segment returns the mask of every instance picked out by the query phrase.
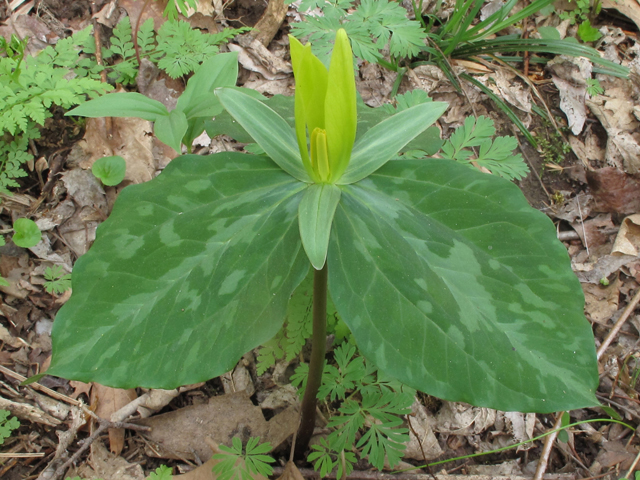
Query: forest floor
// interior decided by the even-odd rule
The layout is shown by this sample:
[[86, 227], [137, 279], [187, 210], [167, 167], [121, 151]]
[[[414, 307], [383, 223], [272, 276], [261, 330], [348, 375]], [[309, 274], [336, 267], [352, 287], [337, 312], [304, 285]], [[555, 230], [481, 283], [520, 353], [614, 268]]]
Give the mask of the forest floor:
[[[56, 263], [70, 272], [76, 259], [91, 247], [97, 225], [107, 217], [122, 186], [103, 188], [89, 172], [94, 159], [106, 154], [119, 154], [127, 159], [126, 184], [143, 182], [155, 177], [177, 153], [153, 140], [149, 121], [113, 118], [111, 140], [106, 137], [104, 121], [90, 120], [83, 125], [66, 120], [57, 110], [31, 148], [36, 160], [17, 192], [1, 199], [2, 226], [25, 215], [34, 218], [44, 232], [43, 242], [29, 250], [10, 243], [0, 248], [0, 272], [10, 285], [0, 289], [0, 406], [20, 419], [20, 425], [0, 448], [0, 478], [7, 480], [67, 478], [142, 480], [162, 464], [173, 468], [174, 477], [211, 480], [211, 435], [217, 443], [226, 443], [245, 428], [271, 442], [280, 473], [289, 457], [291, 435], [296, 428], [298, 399], [294, 389], [283, 380], [288, 363], [257, 377], [255, 351], [245, 355], [233, 372], [207, 382], [171, 391], [119, 390], [44, 376], [38, 384], [23, 388], [19, 382], [46, 369], [51, 353], [50, 331], [56, 313], [71, 293], [50, 294], [43, 288], [45, 267]], [[571, 421], [617, 417], [636, 428], [640, 419], [640, 315], [636, 309], [640, 282], [640, 66], [638, 59], [640, 5], [634, 0], [616, 2], [603, 0], [603, 10], [592, 22], [604, 35], [596, 47], [631, 68], [630, 79], [597, 75], [604, 92], [577, 101], [570, 73], [579, 68], [568, 58], [552, 67], [528, 64], [524, 83], [524, 64], [515, 64], [515, 68], [458, 62], [457, 71], [475, 74], [509, 105], [541, 142], [538, 151], [519, 136], [520, 151], [532, 171], [518, 183], [531, 205], [547, 214], [556, 224], [559, 238], [566, 246], [586, 297], [585, 313], [601, 351], [598, 399], [611, 409], [589, 408], [571, 412]], [[456, 461], [403, 474], [397, 478], [532, 478], [542, 459], [546, 464], [545, 479], [633, 478], [634, 468], [639, 470], [640, 442], [631, 430], [617, 423], [588, 423], [569, 430], [568, 436], [544, 453], [545, 438], [499, 453]], [[532, 439], [552, 429], [557, 416], [494, 411], [419, 395], [409, 419], [412, 439], [400, 469], [481, 452]], [[8, 39], [12, 32], [49, 44], [92, 23], [90, 0], [44, 0], [37, 2], [6, 1], [0, 5], [0, 33]], [[288, 55], [288, 25], [300, 18], [293, 5], [277, 19], [267, 18], [275, 28], [265, 50], [243, 41], [232, 42], [240, 53], [239, 84], [267, 95], [292, 94], [294, 85]], [[482, 92], [467, 84], [460, 94], [436, 66], [421, 66], [407, 72], [398, 93], [418, 88], [451, 105], [438, 123], [444, 139], [470, 115], [491, 117], [501, 135], [516, 135], [511, 123]], [[372, 107], [388, 103], [397, 74], [374, 64], [361, 64], [356, 83], [364, 101]], [[265, 17], [266, 2], [235, 0], [223, 13], [233, 26], [252, 26]], [[153, 71], [145, 89], [158, 97], [177, 97], [185, 85]], [[94, 2], [94, 11], [126, 12], [135, 21], [145, 1]], [[228, 137], [199, 138], [196, 153], [211, 153], [238, 148]], [[121, 423], [142, 415], [154, 432], [104, 427], [115, 411]], [[200, 1], [204, 11], [188, 19], [194, 27], [214, 31], [216, 9]], [[361, 461], [349, 478], [388, 478]], [[544, 103], [559, 124], [544, 124], [530, 106]], [[162, 23], [163, 3], [150, 2], [144, 14]], [[543, 16], [527, 19], [530, 30], [554, 20]], [[68, 470], [53, 472], [85, 445]], [[111, 23], [103, 21], [103, 38], [109, 38]], [[309, 463], [298, 463], [303, 474], [311, 476]]]

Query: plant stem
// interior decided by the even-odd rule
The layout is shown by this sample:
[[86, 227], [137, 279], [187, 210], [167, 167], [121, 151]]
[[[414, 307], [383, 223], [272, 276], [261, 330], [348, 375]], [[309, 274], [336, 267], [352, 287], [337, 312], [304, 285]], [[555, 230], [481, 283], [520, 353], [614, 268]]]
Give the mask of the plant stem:
[[300, 458], [304, 455], [314, 430], [316, 414], [317, 394], [322, 381], [322, 375], [325, 361], [326, 345], [326, 318], [327, 296], [327, 281], [328, 275], [327, 262], [321, 270], [314, 270], [313, 297], [313, 314], [312, 347], [307, 383], [301, 407], [301, 418], [295, 450], [295, 457]]

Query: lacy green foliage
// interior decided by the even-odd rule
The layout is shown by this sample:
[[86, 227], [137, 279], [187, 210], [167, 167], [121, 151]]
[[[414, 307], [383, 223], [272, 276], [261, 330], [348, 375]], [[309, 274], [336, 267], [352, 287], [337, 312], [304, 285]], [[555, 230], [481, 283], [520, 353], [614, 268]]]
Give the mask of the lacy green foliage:
[[28, 153], [29, 140], [39, 138], [40, 132], [35, 126], [35, 122], [29, 122], [25, 131], [18, 135], [12, 136], [6, 133], [0, 138], [0, 192], [8, 195], [12, 195], [8, 188], [18, 188], [19, 184], [15, 179], [27, 176], [27, 174], [21, 166], [25, 163], [33, 159], [33, 155]]
[[[260, 347], [257, 358], [256, 373], [260, 376], [269, 368], [275, 365], [277, 361], [283, 360], [288, 362], [294, 359], [301, 351], [306, 342], [310, 338], [312, 331], [312, 295], [313, 275], [309, 274], [294, 292], [289, 302], [285, 322], [281, 330], [270, 340]], [[327, 307], [327, 333], [335, 335], [335, 342], [343, 342], [350, 334], [348, 327], [340, 319], [333, 303], [329, 297]]]
[[238, 34], [251, 29], [247, 28], [233, 29], [226, 29], [216, 34], [205, 34], [196, 29], [192, 28], [190, 24], [184, 21], [168, 21], [159, 29], [157, 40], [158, 44], [154, 58], [160, 57], [157, 63], [159, 67], [163, 69], [173, 78], [185, 75], [193, 71], [209, 57], [219, 52], [219, 45], [226, 43]]
[[51, 294], [60, 295], [71, 288], [71, 274], [67, 274], [62, 267], [58, 265], [53, 265], [55, 266], [45, 268], [44, 276], [45, 280], [44, 287], [47, 292]]
[[109, 85], [90, 78], [67, 78], [78, 59], [80, 47], [91, 34], [91, 26], [69, 37], [61, 40], [53, 47], [47, 47], [34, 57], [28, 55], [22, 62], [18, 59], [9, 57], [0, 58], [0, 133], [5, 132], [15, 135], [27, 131], [30, 121], [43, 125], [46, 118], [51, 115], [48, 109], [54, 105], [67, 109], [85, 101], [87, 96], [95, 97], [111, 89]]
[[242, 441], [237, 437], [233, 437], [231, 448], [220, 444], [219, 448], [223, 453], [214, 454], [212, 458], [221, 461], [213, 466], [213, 471], [219, 480], [252, 480], [254, 475], [261, 475], [268, 478], [273, 472], [273, 468], [268, 464], [276, 462], [273, 458], [267, 455], [272, 449], [270, 443], [259, 444], [260, 437], [251, 437], [247, 442], [245, 449], [243, 450]]
[[604, 93], [604, 89], [601, 85], [598, 79], [592, 79], [590, 78], [585, 80], [587, 85], [587, 94], [591, 96], [596, 96], [601, 94]]
[[420, 104], [432, 101], [425, 91], [420, 89], [415, 89], [395, 97], [395, 108], [393, 105], [389, 104], [382, 105], [380, 108], [391, 115]]
[[162, 465], [159, 467], [147, 477], [147, 480], [171, 480], [173, 477], [172, 473], [173, 473], [172, 469], [164, 465]]
[[306, 37], [313, 43], [317, 56], [326, 64], [332, 49], [335, 33], [341, 28], [345, 29], [350, 39], [354, 55], [370, 62], [377, 62], [383, 57], [382, 50], [388, 46], [391, 57], [404, 58], [416, 56], [424, 45], [426, 35], [418, 22], [408, 19], [406, 10], [396, 2], [385, 0], [364, 0], [358, 4], [354, 1], [337, 0], [329, 2], [311, 0], [302, 2], [299, 8], [300, 13], [315, 8], [321, 8], [325, 16], [315, 16], [307, 15], [304, 22], [292, 24], [292, 34], [299, 39]]
[[[337, 415], [331, 418], [327, 426], [334, 429], [324, 442], [312, 447], [314, 451], [308, 456], [308, 461], [314, 463], [314, 467], [323, 476], [338, 466], [338, 479], [341, 475], [344, 460], [348, 476], [356, 459], [352, 449], [358, 449], [362, 458], [368, 457], [370, 463], [381, 470], [386, 457], [392, 467], [399, 462], [409, 439], [408, 431], [403, 425], [402, 416], [410, 413], [415, 394], [414, 390], [386, 376], [360, 356], [356, 356], [356, 346], [345, 343], [334, 350], [335, 365], [327, 364], [324, 368], [322, 385], [318, 393], [318, 398], [342, 402]], [[308, 369], [308, 364], [301, 364], [292, 377], [292, 383], [296, 386], [301, 386], [300, 394], [305, 387]]]
[[188, 9], [190, 8], [197, 11], [197, 0], [176, 0], [167, 2], [163, 15], [168, 18], [173, 20], [177, 19], [179, 12], [184, 16], [188, 16]]
[[[194, 28], [186, 21], [173, 19], [165, 22], [155, 35], [153, 19], [149, 18], [139, 28], [137, 39], [141, 58], [147, 58], [164, 70], [174, 79], [195, 71], [209, 57], [219, 52], [219, 47], [237, 35], [250, 29], [245, 27], [237, 29], [227, 28], [216, 34], [208, 34]], [[102, 67], [95, 63], [95, 42], [90, 38], [83, 46], [83, 52], [90, 55], [80, 60], [76, 73], [80, 76], [90, 76], [96, 79], [100, 71], [106, 68], [110, 79], [115, 82], [127, 85], [135, 83], [139, 68], [132, 37], [132, 29], [129, 17], [124, 17], [114, 29], [109, 48], [103, 48], [102, 54], [108, 66]]]
[[5, 439], [9, 438], [12, 432], [18, 428], [19, 428], [20, 424], [17, 418], [13, 417], [9, 418], [11, 412], [4, 410], [0, 410], [0, 445], [4, 443]]
[[20, 166], [33, 158], [27, 151], [29, 141], [40, 136], [35, 124], [44, 125], [45, 119], [51, 116], [50, 107], [55, 106], [67, 108], [85, 101], [87, 96], [94, 97], [110, 90], [110, 86], [91, 78], [69, 78], [77, 61], [81, 46], [91, 37], [91, 26], [69, 37], [61, 40], [54, 47], [48, 46], [36, 56], [25, 56], [26, 42], [18, 41], [14, 36], [10, 42], [3, 40], [0, 44], [0, 53], [7, 55], [0, 58], [0, 192], [10, 194], [9, 188], [20, 187], [15, 179], [27, 175]]
[[[456, 129], [449, 139], [444, 144], [442, 148], [442, 157], [454, 160], [471, 165], [471, 162], [475, 162], [480, 166], [486, 168], [492, 173], [511, 180], [523, 178], [530, 171], [520, 154], [512, 154], [518, 146], [517, 141], [514, 137], [509, 136], [493, 138], [496, 133], [492, 119], [482, 116], [475, 118], [470, 116], [466, 118], [464, 124]], [[473, 152], [472, 147], [479, 147], [477, 154]]]
[[592, 14], [596, 16], [600, 13], [601, 7], [601, 2], [598, 0], [568, 0], [570, 4], [574, 4], [574, 8], [563, 11], [557, 12], [558, 16], [563, 20], [570, 20], [571, 26], [579, 22], [584, 22], [589, 20], [589, 16]]

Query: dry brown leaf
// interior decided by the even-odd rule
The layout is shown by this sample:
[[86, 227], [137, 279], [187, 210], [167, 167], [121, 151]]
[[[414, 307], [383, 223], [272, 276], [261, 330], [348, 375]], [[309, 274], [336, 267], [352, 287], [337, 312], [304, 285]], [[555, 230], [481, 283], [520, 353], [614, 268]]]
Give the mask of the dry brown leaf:
[[[215, 465], [220, 461], [218, 460], [211, 459], [206, 462], [192, 471], [182, 475], [173, 476], [173, 478], [176, 478], [184, 480], [216, 480], [217, 476], [212, 470]], [[253, 480], [268, 480], [267, 478], [260, 475], [253, 475]], [[290, 477], [289, 476], [290, 480], [295, 480]]]
[[614, 244], [612, 251], [612, 255], [633, 255], [638, 256], [640, 252], [640, 214], [635, 214], [625, 218], [622, 223]]
[[433, 432], [432, 425], [435, 421], [425, 406], [416, 399], [412, 406], [412, 414], [406, 418], [411, 422], [411, 427], [409, 432], [410, 438], [405, 451], [402, 457], [422, 461], [428, 461], [437, 458], [443, 453], [438, 441]]
[[[109, 419], [113, 413], [129, 403], [137, 397], [135, 390], [131, 389], [127, 390], [108, 387], [95, 383], [91, 389], [90, 402], [91, 405], [96, 405], [95, 413], [101, 418]], [[114, 454], [119, 455], [124, 446], [125, 429], [109, 428], [109, 435], [110, 449]]]
[[608, 231], [615, 228], [611, 218], [611, 214], [600, 214], [595, 217], [583, 222], [579, 220], [571, 223], [572, 228], [574, 229], [579, 236], [583, 244], [591, 249], [598, 247], [605, 244], [609, 241], [609, 235]]
[[125, 9], [131, 20], [131, 24], [135, 25], [141, 12], [144, 8], [143, 16], [140, 22], [141, 25], [147, 18], [152, 18], [154, 22], [154, 27], [156, 31], [168, 20], [162, 15], [167, 4], [168, 0], [159, 0], [152, 2], [143, 2], [132, 0], [118, 0], [119, 7]]
[[600, 280], [618, 271], [621, 267], [637, 261], [637, 257], [625, 255], [604, 255], [592, 263], [575, 263], [571, 265], [581, 283], [600, 284]]
[[212, 468], [220, 461], [218, 460], [211, 459], [200, 466], [188, 473], [181, 475], [176, 475], [172, 477], [184, 480], [216, 480], [217, 476], [213, 473]]
[[633, 21], [640, 30], [640, 4], [634, 1], [606, 0], [602, 0], [600, 4], [603, 9], [614, 9], [627, 17]]
[[145, 475], [140, 465], [129, 463], [122, 457], [111, 454], [98, 438], [91, 446], [91, 453], [89, 457], [88, 464], [83, 465], [74, 472], [68, 472], [66, 476], [80, 476], [87, 479], [118, 480], [145, 480]]
[[[270, 442], [275, 449], [297, 429], [299, 413], [295, 407], [289, 407], [268, 421], [265, 420], [260, 407], [254, 405], [245, 391], [210, 398], [207, 404], [190, 406], [142, 420], [137, 423], [151, 427], [153, 431], [145, 433], [145, 437], [154, 443], [163, 458], [179, 458], [195, 459], [194, 453], [202, 460], [211, 457], [212, 451], [204, 439], [210, 437], [214, 443], [230, 445], [233, 437], [240, 436], [244, 443], [250, 437], [260, 437], [262, 442]], [[148, 451], [150, 455], [158, 456], [153, 452]]]
[[436, 432], [449, 433], [456, 435], [465, 435], [478, 434], [484, 431], [495, 423], [496, 419], [496, 410], [480, 407], [476, 407], [463, 403], [445, 401], [443, 406], [436, 416], [435, 424], [433, 428]]
[[86, 383], [78, 381], [73, 381], [73, 380], [68, 383], [74, 390], [73, 394], [70, 394], [71, 398], [77, 399], [81, 394], [86, 394], [88, 397], [93, 384], [89, 383]]
[[[536, 413], [505, 412], [504, 415], [509, 431], [513, 437], [514, 440], [518, 443], [530, 440], [534, 437], [534, 430], [536, 419]], [[531, 441], [531, 443], [519, 446], [516, 451], [524, 451], [536, 447], [535, 443]]]
[[285, 467], [281, 476], [276, 480], [305, 480], [303, 476], [297, 467], [292, 461], [288, 461]]
[[84, 169], [90, 169], [94, 162], [98, 159], [105, 156], [118, 155], [124, 158], [126, 163], [125, 183], [142, 183], [153, 179], [158, 166], [153, 154], [153, 130], [151, 122], [137, 118], [123, 118], [113, 117], [111, 121], [111, 131], [109, 136], [104, 118], [87, 118], [85, 135], [83, 139], [77, 143], [74, 149], [80, 167]]
[[18, 339], [11, 334], [4, 326], [0, 325], [0, 342], [1, 342], [14, 348], [18, 348], [23, 346], [23, 342]]
[[558, 90], [560, 97], [560, 108], [566, 113], [568, 124], [575, 136], [581, 132], [586, 120], [586, 108], [585, 101], [587, 89], [586, 79], [591, 77], [592, 65], [586, 58], [582, 57], [577, 58], [560, 56], [551, 61], [547, 64], [547, 68], [552, 75], [552, 79]]
[[602, 324], [606, 324], [607, 322], [618, 309], [619, 303], [619, 292], [622, 281], [618, 277], [606, 287], [598, 284], [585, 283], [581, 284], [585, 295], [585, 313], [589, 319]]
[[594, 211], [629, 214], [634, 214], [640, 211], [640, 180], [635, 176], [624, 173], [613, 167], [606, 167], [598, 170], [587, 172], [587, 180], [591, 193], [594, 197], [595, 203]]
[[269, 0], [267, 7], [261, 18], [256, 24], [253, 31], [248, 34], [250, 36], [254, 36], [260, 43], [267, 48], [279, 30], [286, 16], [288, 9], [288, 3], [280, 0]]

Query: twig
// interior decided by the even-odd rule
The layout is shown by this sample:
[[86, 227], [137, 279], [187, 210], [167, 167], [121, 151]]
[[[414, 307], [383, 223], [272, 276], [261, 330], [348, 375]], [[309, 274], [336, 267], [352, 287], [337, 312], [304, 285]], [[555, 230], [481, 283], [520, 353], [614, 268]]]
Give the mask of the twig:
[[587, 256], [590, 256], [587, 235], [586, 230], [584, 224], [583, 216], [581, 210], [579, 198], [577, 196], [575, 197], [578, 210], [581, 224], [583, 232], [584, 239], [584, 243], [586, 250]]
[[[96, 17], [97, 13], [98, 13], [95, 1], [91, 1], [91, 6], [94, 41], [95, 45], [95, 53], [97, 65], [102, 66], [104, 65], [102, 54], [101, 29]], [[113, 136], [113, 123], [111, 117], [105, 117], [105, 125], [106, 135], [110, 140]], [[100, 73], [102, 83], [107, 83], [107, 75], [104, 67]]]
[[[423, 448], [422, 440], [418, 434], [415, 430], [413, 426], [410, 418], [411, 414], [405, 416], [409, 427], [414, 436], [415, 436], [421, 451], [422, 457], [425, 464], [429, 463], [427, 459], [426, 460], [426, 455]], [[428, 466], [428, 472], [433, 479], [437, 480], [437, 477], [434, 475], [430, 466]]]
[[536, 470], [533, 480], [542, 480], [546, 471], [546, 469], [553, 446], [558, 434], [559, 430], [562, 426], [562, 418], [565, 412], [558, 412], [558, 417], [552, 429], [556, 430], [547, 436], [544, 445]]
[[43, 477], [44, 472], [37, 480], [57, 480], [63, 476], [66, 471], [92, 444], [103, 432], [111, 428], [125, 428], [140, 431], [150, 431], [151, 427], [121, 422], [112, 422], [106, 419], [98, 418], [99, 426], [89, 437], [78, 443], [81, 443], [80, 448], [67, 460], [63, 464], [59, 466], [51, 476]]
[[[627, 306], [618, 320], [598, 349], [597, 352], [597, 359], [600, 359], [619, 331], [632, 312], [634, 311], [640, 300], [640, 290], [639, 288], [632, 300]], [[550, 454], [558, 432], [556, 431], [547, 436], [537, 467], [533, 480], [542, 480], [547, 466]], [[562, 416], [565, 412], [560, 412], [557, 420], [552, 429], [556, 430], [562, 426]]]
[[[55, 391], [48, 388], [36, 382], [27, 385], [27, 387], [32, 388], [46, 394], [51, 397], [69, 404], [73, 405], [77, 407], [83, 407], [84, 405], [81, 401], [77, 400]], [[0, 365], [0, 372], [21, 382], [24, 382], [27, 378], [5, 367]]]
[[544, 184], [541, 178], [530, 159], [528, 154], [522, 146], [517, 133], [514, 126], [511, 126], [512, 130], [513, 136], [516, 140], [518, 144], [520, 152], [522, 153], [526, 161], [529, 166], [531, 171], [532, 171], [539, 182], [548, 199], [551, 199], [551, 195]]
[[640, 300], [640, 287], [631, 301], [627, 306], [618, 320], [610, 331], [605, 339], [600, 346], [597, 352], [597, 358], [600, 359], [606, 350], [620, 330], [633, 311], [634, 311]]
[[638, 464], [640, 460], [640, 452], [639, 452], [635, 459], [630, 468], [624, 477], [625, 479], [629, 479], [635, 468]]
[[44, 457], [46, 453], [42, 452], [38, 452], [36, 453], [0, 453], [0, 458], [37, 458]]
[[146, 0], [142, 7], [140, 11], [136, 20], [134, 31], [132, 33], [132, 38], [134, 46], [135, 53], [138, 64], [138, 66], [141, 66], [141, 59], [140, 50], [138, 42], [138, 34], [140, 25], [140, 21], [145, 10], [150, 2], [150, 0]]

